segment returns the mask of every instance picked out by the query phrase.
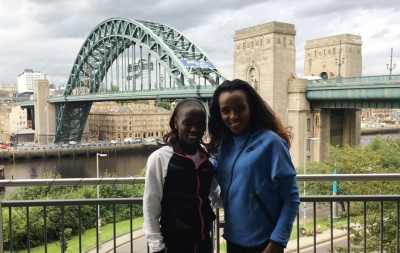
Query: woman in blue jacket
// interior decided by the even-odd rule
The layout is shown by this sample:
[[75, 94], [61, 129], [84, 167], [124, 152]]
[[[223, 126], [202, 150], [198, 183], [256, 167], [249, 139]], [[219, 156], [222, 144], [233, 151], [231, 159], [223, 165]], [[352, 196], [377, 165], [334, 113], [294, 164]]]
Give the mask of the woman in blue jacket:
[[226, 80], [215, 90], [210, 108], [209, 134], [211, 139], [207, 149], [215, 154], [214, 165], [216, 169], [216, 176], [221, 189], [221, 197], [224, 207], [225, 218], [224, 237], [227, 242], [227, 253], [276, 253], [283, 252], [289, 239], [294, 221], [298, 211], [300, 201], [295, 169], [291, 161], [289, 149], [292, 136], [288, 128], [284, 127], [279, 119], [268, 105], [247, 82], [237, 79], [232, 81]]

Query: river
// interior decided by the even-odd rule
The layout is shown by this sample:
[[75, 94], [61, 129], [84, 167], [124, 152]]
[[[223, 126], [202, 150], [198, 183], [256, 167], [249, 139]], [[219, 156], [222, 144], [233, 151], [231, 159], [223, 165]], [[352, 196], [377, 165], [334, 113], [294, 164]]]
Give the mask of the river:
[[[361, 135], [360, 142], [360, 146], [363, 147], [369, 144], [372, 139], [378, 135]], [[389, 134], [381, 134], [380, 136], [383, 138], [387, 138], [391, 139], [400, 138], [400, 133], [393, 133]]]
[[[91, 155], [89, 156], [61, 157], [62, 158], [50, 158], [22, 159], [14, 161], [10, 160], [0, 161], [5, 167], [5, 178], [23, 179], [36, 178], [42, 178], [44, 173], [49, 172], [54, 174], [58, 174], [63, 178], [89, 178], [96, 177], [96, 155]], [[99, 157], [99, 171], [101, 178], [105, 172], [115, 173], [116, 177], [122, 177], [137, 176], [139, 173], [145, 166], [148, 157], [154, 149], [143, 149], [139, 151], [126, 151], [115, 153], [111, 153], [106, 157]], [[360, 145], [363, 146], [367, 145], [376, 135], [362, 135], [360, 141]], [[387, 138], [400, 138], [399, 132], [394, 134], [383, 134], [382, 137]]]
[[[7, 179], [11, 178], [18, 179], [42, 178], [45, 173], [59, 174], [63, 178], [89, 178], [96, 177], [97, 173], [96, 155], [94, 153], [93, 155], [55, 158], [47, 158], [21, 159], [13, 161], [9, 160], [1, 161], [5, 168], [5, 178]], [[123, 177], [136, 176], [145, 166], [148, 157], [154, 149], [140, 149], [142, 150], [124, 151], [116, 153], [112, 152], [105, 157], [99, 157], [99, 171], [100, 177], [104, 176], [106, 172], [114, 173], [116, 177]]]

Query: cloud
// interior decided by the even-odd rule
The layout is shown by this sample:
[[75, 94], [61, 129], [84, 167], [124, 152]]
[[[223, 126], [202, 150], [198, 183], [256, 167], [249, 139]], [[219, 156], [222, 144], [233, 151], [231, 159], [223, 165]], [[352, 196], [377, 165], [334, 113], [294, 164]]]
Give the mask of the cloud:
[[395, 47], [400, 38], [400, 21], [398, 17], [400, 6], [396, 1], [357, 0], [338, 1], [330, 0], [326, 1], [308, 0], [303, 1], [291, 0], [259, 0], [255, 1], [229, 0], [200, 0], [196, 1], [168, 0], [72, 0], [68, 1], [60, 0], [1, 0], [0, 6], [0, 83], [17, 83], [17, 77], [24, 69], [31, 68], [51, 75], [54, 83], [66, 83], [73, 63], [85, 39], [95, 27], [106, 19], [117, 17], [158, 22], [173, 27], [185, 35], [198, 46], [204, 50], [226, 77], [232, 77], [233, 55], [233, 39], [235, 31], [241, 29], [273, 21], [277, 21], [295, 24], [296, 33], [296, 72], [303, 73], [304, 45], [307, 40], [346, 33], [362, 35], [363, 44], [363, 75], [387, 74], [385, 67], [389, 60], [388, 52], [394, 47], [393, 61], [398, 60], [400, 50]]

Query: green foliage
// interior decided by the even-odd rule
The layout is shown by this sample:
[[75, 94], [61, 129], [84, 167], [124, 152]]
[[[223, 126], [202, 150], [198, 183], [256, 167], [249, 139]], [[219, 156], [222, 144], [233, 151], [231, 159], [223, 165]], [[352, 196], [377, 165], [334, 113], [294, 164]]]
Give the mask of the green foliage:
[[160, 107], [165, 109], [169, 111], [171, 110], [171, 107], [170, 103], [162, 101], [158, 101], [155, 105], [156, 107]]
[[146, 167], [144, 168], [138, 173], [138, 177], [145, 177], [146, 173]]
[[[53, 196], [58, 196], [56, 197], [67, 195], [70, 193], [74, 192], [74, 187], [64, 186], [51, 186], [51, 184], [48, 186], [43, 186], [21, 187], [16, 191], [11, 194], [7, 199], [18, 200], [24, 200], [47, 199]], [[45, 173], [42, 178], [50, 179], [54, 178], [57, 179], [61, 178], [60, 175], [55, 175], [51, 173]]]
[[[7, 246], [10, 240], [9, 233], [9, 216], [11, 216], [12, 225], [13, 245], [14, 250], [27, 248], [27, 222], [29, 225], [29, 239], [31, 247], [42, 245], [44, 241], [43, 228], [46, 227], [47, 240], [52, 241], [58, 241], [61, 235], [61, 229], [64, 225], [64, 232], [67, 238], [79, 233], [79, 216], [81, 220], [81, 228], [83, 232], [96, 226], [96, 206], [85, 205], [83, 206], [54, 206], [42, 207], [18, 208], [7, 209], [2, 216], [4, 222], [3, 233], [4, 244]], [[50, 186], [22, 187], [11, 194], [7, 199], [12, 200], [35, 200], [58, 199], [78, 199], [97, 198], [97, 191], [96, 187], [90, 186]], [[142, 207], [135, 205], [130, 206], [122, 205], [115, 205], [115, 211], [113, 206], [102, 205], [100, 211], [103, 225], [114, 222], [114, 213], [116, 222], [130, 219], [131, 211], [133, 218], [142, 216]], [[143, 197], [144, 185], [100, 185], [100, 198], [120, 198]], [[49, 173], [44, 176], [46, 178], [60, 178], [60, 176]], [[105, 177], [114, 178], [117, 176], [106, 172]], [[28, 211], [29, 213], [29, 222], [26, 221]]]
[[[100, 187], [100, 196], [107, 196], [107, 198], [119, 198], [142, 197], [144, 190], [144, 185], [136, 185], [105, 185]], [[102, 220], [105, 224], [112, 223], [114, 218], [114, 207], [109, 205], [101, 206]], [[115, 210], [116, 216], [115, 218], [117, 222], [125, 220], [129, 218], [131, 210], [124, 205], [120, 206], [115, 206]], [[133, 205], [132, 208], [133, 217], [138, 217], [142, 216], [142, 206]], [[111, 178], [116, 176], [107, 172], [105, 174], [105, 178]]]
[[[310, 162], [306, 164], [307, 174], [332, 174], [334, 169], [340, 174], [369, 174], [398, 173], [400, 168], [400, 139], [387, 139], [377, 135], [367, 146], [363, 147], [358, 146], [354, 147], [330, 147], [329, 161], [320, 163]], [[380, 248], [381, 216], [381, 202], [368, 202], [364, 209], [364, 202], [358, 203], [352, 202], [350, 206], [351, 212], [351, 223], [355, 225], [351, 229], [351, 244], [355, 246], [351, 250], [351, 252], [362, 252], [364, 237], [364, 212], [366, 215], [367, 223], [366, 227], [367, 235], [367, 252], [377, 252]], [[337, 182], [337, 195], [390, 195], [400, 193], [400, 184], [396, 181], [385, 180], [387, 181], [347, 181]], [[385, 238], [383, 238], [384, 250], [388, 252], [394, 252], [394, 245], [396, 245], [396, 233], [398, 216], [397, 211], [397, 203], [385, 202], [382, 210]], [[306, 182], [307, 195], [328, 195], [332, 194], [332, 182]], [[347, 252], [347, 249], [337, 247], [336, 252]], [[303, 168], [298, 168], [298, 174], [303, 174]], [[300, 189], [304, 186], [300, 184]]]
[[119, 89], [118, 85], [111, 85], [111, 91], [114, 92], [118, 92], [119, 90]]

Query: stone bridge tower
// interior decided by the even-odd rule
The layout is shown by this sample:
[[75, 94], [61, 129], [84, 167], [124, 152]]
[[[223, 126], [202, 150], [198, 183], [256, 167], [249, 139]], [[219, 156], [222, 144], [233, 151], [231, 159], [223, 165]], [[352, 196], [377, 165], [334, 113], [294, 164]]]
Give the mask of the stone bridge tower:
[[[344, 34], [315, 39], [306, 41], [305, 47], [304, 74], [307, 76], [319, 76], [324, 79], [336, 79], [338, 82], [341, 78], [352, 77], [358, 77], [362, 76], [362, 41], [360, 35]], [[326, 160], [328, 157], [328, 149], [329, 145], [338, 146], [346, 146], [344, 145], [354, 146], [360, 144], [361, 130], [361, 109], [337, 108], [316, 108], [307, 115], [307, 120], [312, 122], [310, 136], [319, 138], [320, 154], [319, 160]]]
[[296, 51], [295, 46], [295, 37], [296, 33], [294, 25], [276, 21], [251, 27], [236, 31], [234, 37], [234, 52], [233, 77], [244, 80], [250, 83], [279, 116], [284, 124], [287, 125], [288, 91], [288, 82], [295, 70]]
[[360, 35], [344, 34], [309, 40], [305, 43], [304, 73], [305, 76], [320, 76], [321, 78], [328, 79], [336, 78], [339, 74], [339, 68], [341, 77], [358, 77], [362, 76], [362, 43]]
[[55, 127], [56, 109], [54, 104], [47, 103], [50, 96], [49, 87], [49, 80], [36, 80], [34, 84], [34, 112], [35, 110], [34, 120], [36, 124], [35, 129], [35, 143], [39, 145], [48, 145], [53, 144], [54, 135], [55, 131]]

